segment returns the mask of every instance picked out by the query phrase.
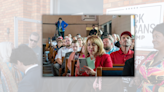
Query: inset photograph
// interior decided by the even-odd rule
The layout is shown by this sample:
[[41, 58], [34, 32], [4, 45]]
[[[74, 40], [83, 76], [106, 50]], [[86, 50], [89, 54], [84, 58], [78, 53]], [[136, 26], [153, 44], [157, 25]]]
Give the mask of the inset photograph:
[[100, 76], [134, 76], [134, 67], [135, 35], [135, 15], [42, 15], [42, 33], [43, 53], [42, 58], [43, 56], [43, 68], [42, 72], [44, 77], [88, 77], [93, 76], [91, 77]]

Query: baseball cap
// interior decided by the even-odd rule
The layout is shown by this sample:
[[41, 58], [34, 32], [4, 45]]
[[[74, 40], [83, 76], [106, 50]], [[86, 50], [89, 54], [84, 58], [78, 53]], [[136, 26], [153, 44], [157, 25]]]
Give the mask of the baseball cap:
[[132, 37], [131, 33], [128, 31], [124, 31], [122, 34], [121, 32], [121, 36], [125, 34], [130, 36], [131, 37]]

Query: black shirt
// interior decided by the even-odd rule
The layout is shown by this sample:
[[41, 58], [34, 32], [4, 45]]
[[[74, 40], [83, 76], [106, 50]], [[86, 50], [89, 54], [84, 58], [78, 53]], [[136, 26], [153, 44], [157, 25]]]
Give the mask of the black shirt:
[[89, 35], [96, 35], [97, 34], [97, 30], [96, 29], [92, 29], [89, 33]]

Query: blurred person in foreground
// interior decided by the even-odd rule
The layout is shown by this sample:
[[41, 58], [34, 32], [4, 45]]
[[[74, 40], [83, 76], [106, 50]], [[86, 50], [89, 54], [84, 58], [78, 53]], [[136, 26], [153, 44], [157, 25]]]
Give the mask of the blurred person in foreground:
[[12, 52], [12, 49], [13, 47], [11, 42], [1, 42], [0, 45], [0, 85], [2, 88], [1, 90], [0, 88], [0, 92], [14, 92], [14, 91], [16, 92], [18, 90], [17, 86], [20, 81], [22, 80], [22, 76], [25, 74], [21, 72], [14, 68], [10, 62], [8, 61], [10, 61], [10, 57]]
[[115, 52], [113, 52], [110, 54], [113, 64], [125, 64], [125, 61], [133, 57], [134, 51], [130, 50], [131, 40], [131, 33], [129, 31], [125, 31], [121, 34], [121, 38], [120, 42], [121, 46], [120, 45], [120, 50], [119, 50]]
[[42, 88], [41, 90], [43, 82], [41, 78], [41, 70], [40, 72], [41, 67], [38, 66], [37, 61], [38, 63], [37, 57], [34, 51], [26, 45], [23, 44], [19, 46], [17, 47], [19, 48], [13, 49], [10, 59], [10, 61], [15, 68], [23, 72], [24, 74], [25, 72], [25, 75], [21, 81], [18, 86], [18, 92], [41, 92]]
[[139, 74], [136, 79], [134, 80], [135, 82], [137, 78], [141, 81], [136, 82], [134, 83], [139, 84], [138, 87], [138, 88], [137, 92], [164, 92], [164, 48], [163, 50], [164, 44], [163, 40], [164, 38], [164, 23], [160, 24], [159, 24], [154, 28], [152, 33], [153, 39], [152, 43], [154, 44], [154, 49], [158, 50], [150, 53], [152, 54], [149, 54], [143, 63], [141, 63], [141, 65], [139, 69]]
[[88, 38], [86, 42], [85, 49], [85, 56], [86, 58], [89, 57], [91, 58], [91, 60], [95, 58], [94, 62], [94, 66], [95, 66], [93, 70], [91, 67], [85, 66], [85, 68], [84, 68], [86, 72], [81, 75], [87, 75], [85, 76], [89, 75], [94, 76], [96, 75], [96, 71], [97, 67], [113, 67], [113, 64], [111, 58], [108, 54], [105, 54], [105, 52], [102, 40], [97, 36], [93, 35], [89, 37]]
[[29, 38], [29, 43], [27, 45], [36, 53], [38, 61], [38, 64], [41, 64], [42, 60], [41, 62], [42, 54], [41, 56], [42, 52], [41, 54], [41, 49], [37, 44], [40, 38], [39, 34], [36, 32], [32, 32]]
[[103, 39], [104, 49], [106, 50], [106, 54], [109, 54], [110, 56], [111, 53], [119, 50], [119, 48], [114, 48], [114, 42], [113, 38], [111, 38], [107, 36], [108, 37], [104, 37]]

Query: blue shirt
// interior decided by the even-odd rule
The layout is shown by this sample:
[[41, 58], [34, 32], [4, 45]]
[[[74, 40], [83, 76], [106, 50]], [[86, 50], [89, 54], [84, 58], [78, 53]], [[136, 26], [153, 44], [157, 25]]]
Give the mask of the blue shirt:
[[105, 53], [110, 55], [112, 52], [118, 51], [120, 48], [114, 48], [114, 47], [108, 52]]

